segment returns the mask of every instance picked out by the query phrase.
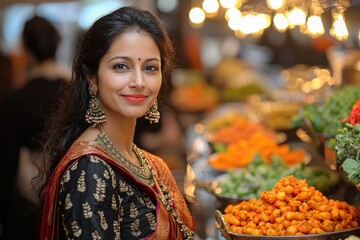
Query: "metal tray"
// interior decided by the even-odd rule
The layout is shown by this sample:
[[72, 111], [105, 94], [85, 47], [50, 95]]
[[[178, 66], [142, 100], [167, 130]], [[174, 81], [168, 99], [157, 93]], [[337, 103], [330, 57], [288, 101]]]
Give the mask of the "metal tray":
[[217, 227], [221, 233], [222, 236], [229, 240], [342, 240], [349, 236], [353, 235], [360, 236], [360, 227], [340, 231], [332, 232], [321, 234], [312, 234], [297, 236], [256, 236], [236, 233], [227, 231], [226, 224], [222, 214], [219, 210], [215, 210], [215, 218], [217, 222]]

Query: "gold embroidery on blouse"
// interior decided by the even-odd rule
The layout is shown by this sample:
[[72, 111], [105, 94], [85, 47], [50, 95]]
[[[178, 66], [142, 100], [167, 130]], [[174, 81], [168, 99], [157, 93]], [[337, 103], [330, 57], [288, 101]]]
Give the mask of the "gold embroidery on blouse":
[[130, 216], [131, 218], [135, 218], [137, 217], [139, 213], [135, 204], [133, 203], [131, 203], [130, 206]]
[[125, 181], [121, 180], [119, 180], [119, 188], [120, 192], [127, 192], [128, 185], [126, 185]]
[[64, 209], [66, 210], [70, 209], [73, 205], [71, 201], [70, 194], [69, 192], [68, 194], [66, 194], [65, 200], [65, 204]]
[[98, 211], [98, 214], [100, 218], [100, 226], [101, 226], [103, 230], [107, 230], [108, 228], [108, 223], [106, 221], [105, 215], [103, 211]]
[[91, 232], [92, 239], [95, 240], [101, 240], [102, 239], [98, 232], [95, 230], [92, 234]]
[[123, 199], [119, 194], [118, 198], [118, 202], [119, 206], [118, 204], [119, 209], [118, 214], [119, 221], [121, 222], [123, 221], [124, 211], [122, 203], [123, 201]]
[[77, 182], [77, 191], [82, 192], [82, 193], [85, 192], [86, 188], [85, 179], [86, 172], [83, 170], [82, 170], [79, 178]]
[[96, 175], [98, 174], [94, 174], [93, 176], [96, 181], [96, 193], [93, 194], [93, 195], [96, 200], [101, 202], [104, 201], [106, 194], [105, 196], [106, 188], [106, 184], [105, 180], [103, 180]]
[[156, 218], [154, 214], [150, 212], [151, 213], [147, 213], [146, 216], [148, 220], [151, 230], [155, 230], [156, 228]]
[[111, 209], [115, 211], [119, 210], [118, 209], [117, 203], [116, 202], [115, 195], [112, 195], [111, 205]]
[[111, 174], [112, 185], [113, 189], [115, 189], [117, 184], [116, 185], [116, 180], [115, 173], [112, 168], [109, 168], [110, 176]]
[[72, 170], [76, 170], [78, 165], [78, 162], [75, 162], [71, 167], [70, 169]]
[[99, 159], [100, 160], [98, 157], [94, 156], [90, 156], [90, 161], [94, 163], [99, 163]]
[[104, 170], [104, 176], [106, 179], [110, 179], [111, 178], [112, 187], [115, 189], [116, 187], [116, 180], [115, 173], [111, 167], [105, 162], [107, 161], [105, 161], [100, 158], [95, 156], [90, 156], [95, 160], [93, 161], [94, 163], [96, 159], [96, 163], [102, 162], [107, 168], [108, 169]]
[[114, 220], [113, 224], [113, 228], [115, 235], [115, 239], [120, 240], [120, 221]]
[[87, 202], [82, 204], [83, 210], [84, 218], [91, 218], [93, 215], [93, 210], [92, 212], [91, 207], [89, 203]]
[[136, 220], [132, 222], [130, 227], [131, 229], [131, 234], [136, 237], [140, 236], [141, 232], [139, 228], [140, 228], [140, 221], [141, 220], [137, 219]]
[[126, 195], [132, 196], [134, 193], [132, 189], [125, 181], [121, 180], [119, 180], [119, 188], [120, 192], [125, 192], [128, 194]]
[[64, 222], [64, 216], [62, 213], [62, 224], [65, 235], [65, 236], [69, 236], [69, 232], [67, 227]]
[[62, 178], [61, 183], [62, 184], [68, 182], [70, 179], [70, 171], [66, 171]]
[[138, 201], [142, 204], [141, 205], [145, 206], [145, 202], [143, 198], [141, 197], [137, 197]]
[[151, 209], [155, 209], [156, 207], [153, 203], [149, 197], [145, 197], [146, 206]]
[[110, 175], [108, 171], [106, 169], [104, 172], [104, 176], [106, 179], [110, 179]]
[[71, 224], [72, 232], [75, 237], [80, 237], [82, 233], [82, 230], [79, 226], [77, 222], [78, 221], [73, 221]]

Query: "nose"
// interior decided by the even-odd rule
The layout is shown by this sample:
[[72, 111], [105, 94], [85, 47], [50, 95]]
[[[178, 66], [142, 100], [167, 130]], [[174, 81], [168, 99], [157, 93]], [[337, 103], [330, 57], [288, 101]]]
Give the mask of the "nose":
[[145, 86], [144, 77], [143, 73], [141, 69], [136, 69], [134, 72], [134, 73], [132, 77], [131, 86], [134, 87], [141, 88]]

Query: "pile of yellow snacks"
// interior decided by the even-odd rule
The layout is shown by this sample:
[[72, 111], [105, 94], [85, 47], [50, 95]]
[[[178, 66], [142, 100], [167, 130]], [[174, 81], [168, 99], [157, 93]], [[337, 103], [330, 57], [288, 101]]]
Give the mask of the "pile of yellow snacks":
[[343, 230], [358, 227], [360, 222], [360, 209], [353, 206], [343, 201], [329, 199], [313, 187], [308, 185], [305, 180], [299, 180], [292, 176], [287, 176], [278, 181], [273, 189], [262, 193], [260, 199], [252, 199], [242, 202], [237, 205], [228, 205], [225, 210], [224, 219], [227, 225], [227, 230], [231, 232], [242, 234], [272, 236], [305, 235], [306, 234], [318, 234]]

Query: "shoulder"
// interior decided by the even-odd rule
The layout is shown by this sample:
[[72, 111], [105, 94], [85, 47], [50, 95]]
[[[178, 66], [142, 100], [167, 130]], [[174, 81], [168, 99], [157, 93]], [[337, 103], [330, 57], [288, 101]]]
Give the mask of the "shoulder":
[[110, 165], [104, 160], [94, 155], [86, 155], [81, 157], [72, 164], [67, 168], [62, 176], [60, 183], [63, 185], [67, 183], [71, 184], [75, 179], [79, 179], [81, 177], [85, 179], [93, 179], [98, 177], [103, 178], [107, 178], [116, 176]]

